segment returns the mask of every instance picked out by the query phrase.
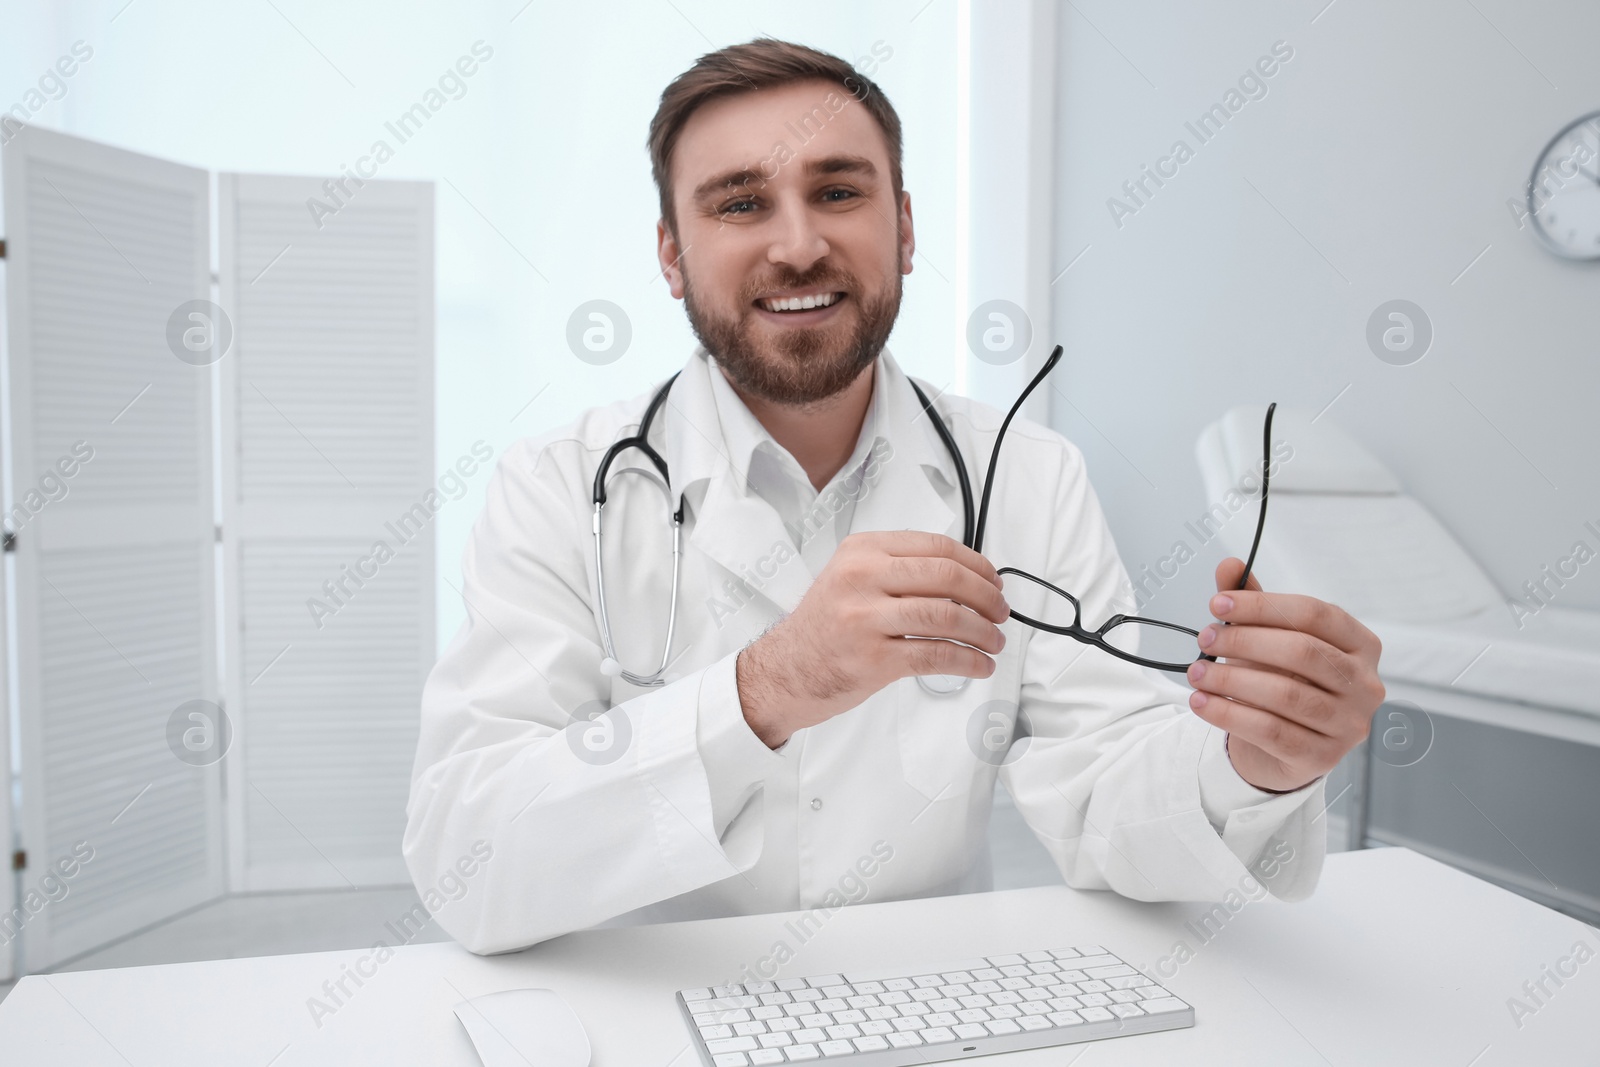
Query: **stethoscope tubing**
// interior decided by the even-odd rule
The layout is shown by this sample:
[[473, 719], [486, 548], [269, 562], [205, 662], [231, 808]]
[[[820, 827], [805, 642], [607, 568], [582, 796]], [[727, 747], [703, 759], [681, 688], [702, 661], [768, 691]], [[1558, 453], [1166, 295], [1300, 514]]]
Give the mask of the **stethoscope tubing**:
[[[631, 448], [643, 452], [660, 476], [671, 506], [671, 480], [666, 461], [647, 440], [654, 419], [678, 375], [674, 374], [661, 386], [647, 407], [636, 434], [615, 441], [603, 456], [594, 478], [592, 528], [595, 546], [595, 579], [599, 624], [605, 657], [602, 663], [602, 674], [619, 677], [637, 687], [652, 688], [666, 685], [665, 673], [669, 663], [678, 607], [682, 552], [681, 535], [685, 506], [684, 497], [680, 495], [678, 509], [672, 514], [673, 540], [673, 573], [667, 630], [660, 665], [650, 674], [638, 674], [623, 667], [617, 656], [607, 605], [603, 556], [603, 512], [607, 499], [605, 482], [615, 457]], [[954, 461], [963, 503], [963, 544], [973, 548], [976, 534], [976, 510], [969, 474], [952, 433], [920, 386], [913, 380], [910, 384], [940, 439]], [[963, 691], [971, 680], [963, 676], [918, 676], [918, 684], [931, 695], [946, 696]]]

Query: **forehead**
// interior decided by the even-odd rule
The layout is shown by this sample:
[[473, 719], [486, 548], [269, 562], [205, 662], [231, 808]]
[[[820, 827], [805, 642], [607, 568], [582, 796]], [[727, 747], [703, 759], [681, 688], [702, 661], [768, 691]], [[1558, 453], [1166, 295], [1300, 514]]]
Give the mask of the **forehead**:
[[745, 167], [759, 168], [775, 184], [791, 174], [798, 176], [802, 168], [779, 163], [841, 153], [863, 156], [875, 164], [882, 178], [888, 180], [888, 150], [880, 127], [865, 107], [841, 84], [817, 79], [715, 99], [698, 107], [686, 122], [675, 145], [672, 164], [674, 198], [692, 195], [694, 187], [707, 177]]

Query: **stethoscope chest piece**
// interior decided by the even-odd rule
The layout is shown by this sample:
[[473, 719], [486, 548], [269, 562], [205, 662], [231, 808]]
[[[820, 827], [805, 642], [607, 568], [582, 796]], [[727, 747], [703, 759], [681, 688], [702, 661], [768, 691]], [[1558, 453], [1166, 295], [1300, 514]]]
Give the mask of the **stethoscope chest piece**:
[[971, 679], [960, 675], [951, 675], [938, 674], [934, 675], [918, 675], [917, 680], [920, 687], [929, 694], [937, 696], [953, 695], [962, 691], [966, 688]]

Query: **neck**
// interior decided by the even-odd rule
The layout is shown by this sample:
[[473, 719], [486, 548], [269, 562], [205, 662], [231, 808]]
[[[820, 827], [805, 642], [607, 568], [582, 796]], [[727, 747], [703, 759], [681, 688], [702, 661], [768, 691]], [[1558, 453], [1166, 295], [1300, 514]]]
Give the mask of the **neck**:
[[729, 379], [730, 386], [777, 443], [795, 457], [815, 489], [820, 492], [841, 468], [854, 451], [872, 398], [875, 361], [861, 371], [845, 389], [823, 400], [801, 405], [782, 404], [747, 394]]

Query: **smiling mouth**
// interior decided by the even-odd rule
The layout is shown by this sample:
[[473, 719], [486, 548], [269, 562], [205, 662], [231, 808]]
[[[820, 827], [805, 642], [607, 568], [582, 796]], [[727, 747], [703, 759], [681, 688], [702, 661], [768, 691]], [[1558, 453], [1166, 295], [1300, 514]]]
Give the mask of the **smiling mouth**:
[[782, 314], [791, 314], [830, 307], [845, 299], [846, 294], [842, 292], [831, 292], [800, 297], [778, 298], [766, 298], [755, 301], [757, 307], [768, 312]]

